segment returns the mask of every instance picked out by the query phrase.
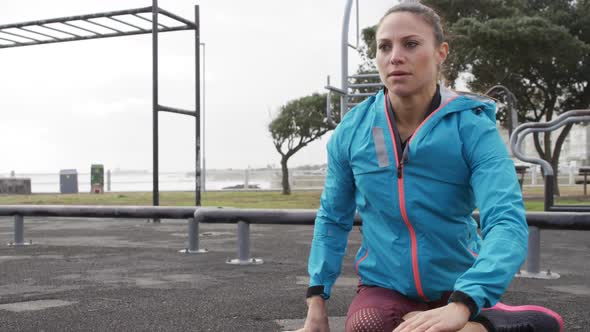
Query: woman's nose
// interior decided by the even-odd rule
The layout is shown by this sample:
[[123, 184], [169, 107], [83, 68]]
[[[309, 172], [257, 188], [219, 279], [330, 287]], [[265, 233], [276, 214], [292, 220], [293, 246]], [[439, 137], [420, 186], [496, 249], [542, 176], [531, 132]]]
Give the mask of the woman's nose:
[[391, 53], [390, 59], [390, 63], [394, 65], [398, 65], [403, 63], [404, 62], [404, 58], [403, 55], [399, 49], [400, 48], [394, 48]]

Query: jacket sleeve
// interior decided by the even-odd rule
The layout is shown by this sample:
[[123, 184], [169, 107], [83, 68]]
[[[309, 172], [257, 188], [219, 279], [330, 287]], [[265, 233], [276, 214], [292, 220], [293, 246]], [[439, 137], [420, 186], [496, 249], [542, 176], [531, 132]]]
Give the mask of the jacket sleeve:
[[480, 213], [480, 223], [483, 241], [481, 249], [473, 266], [469, 269], [456, 281], [454, 290], [465, 293], [475, 301], [479, 310], [484, 307], [491, 307], [497, 303], [526, 258], [528, 239], [528, 229], [523, 201], [513, 162], [509, 157], [507, 149], [498, 132], [495, 122], [482, 112], [474, 111], [467, 111], [462, 114], [460, 129], [463, 146], [463, 153], [471, 171], [470, 184], [475, 196], [476, 203]]
[[341, 267], [346, 248], [348, 235], [353, 225], [354, 216], [356, 209], [354, 197], [355, 188], [353, 175], [348, 156], [348, 149], [342, 141], [342, 125], [341, 123], [332, 136], [327, 146], [328, 165], [324, 188], [316, 218], [308, 265], [308, 270], [310, 278], [310, 287], [317, 286], [323, 286], [323, 295], [326, 299], [330, 297], [331, 289], [341, 271]]

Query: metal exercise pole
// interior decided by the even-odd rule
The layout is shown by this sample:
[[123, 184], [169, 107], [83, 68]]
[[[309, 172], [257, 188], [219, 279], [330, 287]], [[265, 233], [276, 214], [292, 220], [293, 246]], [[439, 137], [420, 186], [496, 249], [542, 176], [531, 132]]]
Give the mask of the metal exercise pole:
[[195, 4], [195, 78], [195, 113], [196, 111], [195, 122], [196, 127], [195, 130], [196, 157], [195, 176], [195, 206], [201, 206], [201, 179], [200, 174], [201, 170], [200, 155], [200, 125], [201, 121], [200, 108], [200, 103], [201, 99], [200, 92], [200, 33], [199, 10], [199, 6]]
[[[152, 9], [152, 41], [153, 69], [153, 113], [153, 206], [159, 206], [159, 184], [158, 137], [158, 108], [159, 110], [158, 102], [158, 4], [157, 0], [153, 0]], [[156, 222], [155, 218], [153, 222]]]
[[24, 244], [24, 219], [22, 215], [15, 215], [14, 220], [14, 244], [16, 245], [20, 245]]
[[14, 218], [14, 242], [9, 244], [9, 245], [16, 246], [21, 246], [25, 245], [24, 240], [24, 217], [21, 215], [15, 215]]
[[239, 265], [260, 264], [264, 263], [262, 259], [254, 258], [250, 258], [250, 224], [244, 221], [238, 221], [238, 246], [237, 244], [238, 252], [238, 259], [231, 259], [227, 260], [227, 264]]
[[560, 278], [560, 275], [548, 269], [545, 271], [541, 271], [540, 264], [540, 250], [541, 228], [534, 226], [529, 226], [528, 248], [526, 262], [526, 271], [520, 271], [517, 275], [518, 277], [540, 279], [556, 279]]
[[249, 224], [242, 221], [238, 222], [238, 258], [241, 262], [248, 261], [250, 257], [249, 258], [250, 247]]
[[199, 223], [193, 218], [188, 218], [188, 248], [180, 250], [179, 252], [189, 254], [201, 253], [205, 253], [208, 251], [205, 249], [199, 249]]
[[528, 254], [526, 263], [527, 273], [540, 273], [540, 261], [539, 257], [540, 249], [540, 231], [538, 227], [530, 226], [529, 229], [529, 235]]
[[555, 175], [551, 174], [552, 175], [545, 175], [544, 198], [544, 211], [550, 211], [551, 207], [555, 206], [554, 205], [554, 179]]
[[[202, 62], [203, 66], [202, 81], [203, 81], [202, 88], [203, 93], [202, 94], [202, 121], [200, 121], [202, 124], [202, 141], [201, 139], [202, 147], [202, 163], [201, 186], [201, 192], [206, 192], [206, 137], [205, 133], [206, 129], [206, 122], [205, 118], [206, 108], [206, 90], [205, 92], [206, 84], [205, 85], [206, 79], [205, 77], [206, 73], [206, 47], [205, 43], [200, 43], [203, 49], [203, 55]], [[196, 28], [200, 28], [200, 24], [198, 24]]]
[[350, 18], [353, 2], [353, 0], [347, 0], [345, 11], [343, 19], [342, 38], [341, 45], [341, 89], [346, 93], [341, 96], [341, 107], [340, 118], [342, 118], [348, 110], [348, 98], [346, 94], [348, 93], [348, 50], [349, 44], [348, 39]]
[[494, 91], [499, 90], [503, 90], [506, 96], [508, 103], [508, 107], [507, 114], [509, 126], [508, 131], [509, 129], [509, 137], [511, 137], [514, 130], [518, 125], [518, 117], [516, 107], [517, 102], [516, 98], [512, 92], [506, 87], [502, 85], [495, 85], [484, 94], [490, 96]]

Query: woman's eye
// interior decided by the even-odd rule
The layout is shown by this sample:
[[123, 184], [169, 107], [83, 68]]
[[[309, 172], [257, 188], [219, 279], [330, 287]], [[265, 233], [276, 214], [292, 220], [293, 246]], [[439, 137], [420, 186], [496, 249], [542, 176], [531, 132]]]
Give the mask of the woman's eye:
[[379, 50], [383, 51], [387, 51], [391, 49], [389, 48], [391, 48], [389, 44], [381, 44], [378, 46]]
[[414, 48], [419, 45], [418, 44], [418, 43], [414, 41], [407, 41], [405, 44], [406, 47], [409, 48]]

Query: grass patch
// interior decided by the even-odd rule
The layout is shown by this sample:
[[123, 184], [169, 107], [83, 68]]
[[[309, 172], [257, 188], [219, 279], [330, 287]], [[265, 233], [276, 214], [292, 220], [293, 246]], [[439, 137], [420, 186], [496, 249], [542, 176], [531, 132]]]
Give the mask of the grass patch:
[[[202, 206], [220, 206], [242, 208], [263, 208], [292, 209], [315, 208], [319, 207], [320, 191], [300, 191], [294, 192], [290, 195], [283, 195], [279, 192], [260, 192], [251, 191], [247, 192], [206, 192], [202, 194]], [[0, 195], [0, 205], [18, 205], [22, 204], [29, 205], [129, 205], [152, 206], [152, 192], [126, 192], [124, 193], [115, 193], [93, 194], [88, 193], [70, 194], [43, 194], [21, 195]], [[160, 206], [195, 206], [194, 192], [160, 192]]]
[[[283, 195], [279, 192], [258, 191], [238, 192], [227, 192], [218, 191], [202, 193], [202, 206], [219, 206], [241, 208], [305, 209], [315, 209], [319, 207], [321, 191], [296, 191], [289, 195]], [[22, 204], [43, 205], [131, 205], [152, 206], [152, 192], [119, 192], [117, 193], [93, 194], [88, 193], [72, 194], [44, 194], [22, 195], [0, 195], [0, 205], [18, 205]], [[161, 192], [160, 197], [160, 206], [194, 206], [194, 193], [188, 192]], [[565, 205], [590, 205], [590, 199], [585, 197], [565, 197], [556, 200], [556, 204]], [[543, 211], [543, 199], [538, 197], [530, 198], [525, 198], [525, 208], [529, 211]]]

